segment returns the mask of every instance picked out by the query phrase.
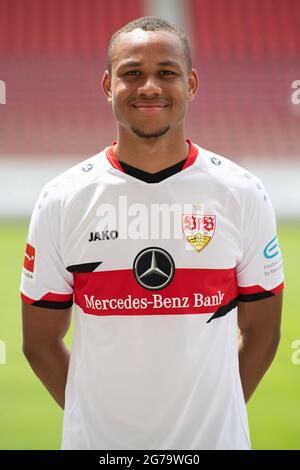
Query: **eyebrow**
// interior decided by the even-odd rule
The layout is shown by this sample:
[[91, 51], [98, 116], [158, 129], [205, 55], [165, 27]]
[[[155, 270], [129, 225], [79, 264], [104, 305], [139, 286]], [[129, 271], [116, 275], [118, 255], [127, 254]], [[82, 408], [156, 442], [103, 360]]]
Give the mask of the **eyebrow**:
[[[124, 63], [119, 66], [121, 67], [135, 67], [142, 66], [143, 64], [142, 62], [134, 61], [127, 61], [129, 62], [124, 62]], [[160, 66], [167, 66], [180, 67], [180, 66], [177, 62], [169, 60], [165, 61], [162, 61], [157, 64]]]

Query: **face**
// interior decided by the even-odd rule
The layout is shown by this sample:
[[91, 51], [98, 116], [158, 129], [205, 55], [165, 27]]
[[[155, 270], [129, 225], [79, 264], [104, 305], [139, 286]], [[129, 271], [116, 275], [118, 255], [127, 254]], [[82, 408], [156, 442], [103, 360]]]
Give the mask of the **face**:
[[126, 132], [143, 139], [156, 139], [176, 128], [183, 128], [188, 102], [194, 98], [198, 84], [198, 78], [195, 70], [188, 74], [183, 45], [179, 37], [175, 34], [163, 31], [144, 31], [138, 28], [131, 32], [122, 34], [112, 53], [112, 72], [110, 77], [107, 71], [103, 74], [102, 83], [104, 91], [112, 105], [113, 112], [118, 123], [119, 133]]

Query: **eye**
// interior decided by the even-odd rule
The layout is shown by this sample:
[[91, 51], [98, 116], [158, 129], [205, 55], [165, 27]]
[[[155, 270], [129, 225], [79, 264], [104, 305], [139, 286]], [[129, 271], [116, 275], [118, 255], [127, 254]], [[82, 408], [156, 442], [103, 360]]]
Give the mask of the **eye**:
[[136, 70], [131, 70], [125, 73], [126, 76], [136, 76], [141, 73], [139, 72], [141, 71]]
[[168, 75], [166, 76], [171, 75], [169, 76], [174, 75], [175, 75], [175, 72], [168, 70], [162, 70], [160, 73], [163, 75]]

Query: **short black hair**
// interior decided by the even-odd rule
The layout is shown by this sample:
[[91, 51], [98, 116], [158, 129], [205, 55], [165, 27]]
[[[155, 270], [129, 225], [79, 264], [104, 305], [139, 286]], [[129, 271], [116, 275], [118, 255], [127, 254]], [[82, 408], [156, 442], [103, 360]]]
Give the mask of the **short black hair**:
[[135, 29], [141, 29], [145, 31], [167, 31], [175, 34], [181, 39], [184, 49], [187, 66], [189, 74], [192, 70], [192, 56], [190, 43], [187, 34], [184, 32], [176, 25], [158, 17], [152, 16], [146, 16], [134, 20], [130, 22], [117, 31], [112, 35], [108, 46], [106, 62], [106, 66], [110, 76], [112, 71], [112, 52], [115, 45], [120, 38], [123, 33], [127, 33], [132, 31]]

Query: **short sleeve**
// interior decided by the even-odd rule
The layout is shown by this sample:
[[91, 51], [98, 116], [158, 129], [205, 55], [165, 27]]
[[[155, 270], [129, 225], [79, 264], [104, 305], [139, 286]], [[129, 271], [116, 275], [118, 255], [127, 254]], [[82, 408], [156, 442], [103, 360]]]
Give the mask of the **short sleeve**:
[[61, 201], [46, 186], [42, 192], [36, 204], [31, 218], [27, 242], [21, 279], [21, 297], [24, 302], [35, 306], [58, 309], [63, 309], [72, 306], [73, 302], [73, 275], [65, 268], [61, 251]]
[[259, 300], [279, 293], [284, 288], [284, 278], [283, 265], [279, 241], [277, 237], [277, 228], [276, 219], [273, 207], [269, 197], [261, 181], [257, 178], [253, 176], [243, 196], [242, 239], [242, 258], [238, 263], [236, 269], [238, 292], [238, 300], [245, 302]]

